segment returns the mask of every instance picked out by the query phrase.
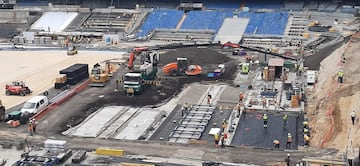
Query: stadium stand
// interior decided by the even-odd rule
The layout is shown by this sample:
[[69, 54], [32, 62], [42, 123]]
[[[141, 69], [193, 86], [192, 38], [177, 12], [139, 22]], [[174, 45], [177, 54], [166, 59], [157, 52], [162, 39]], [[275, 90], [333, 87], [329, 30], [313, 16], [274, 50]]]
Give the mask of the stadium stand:
[[320, 1], [319, 4], [318, 11], [323, 12], [335, 12], [339, 5], [338, 3], [334, 3], [331, 1]]
[[47, 6], [48, 4], [48, 2], [47, 1], [35, 0], [17, 0], [16, 2], [16, 6]]
[[151, 12], [141, 26], [137, 34], [135, 35], [138, 37], [143, 37], [147, 35], [150, 31], [158, 28], [161, 29], [175, 29], [177, 24], [181, 18], [183, 14], [183, 11], [166, 9], [159, 9]]
[[79, 13], [75, 19], [66, 27], [65, 31], [75, 31], [80, 29], [82, 28], [80, 28], [83, 23], [89, 18], [91, 14], [90, 12], [85, 12], [87, 13]]
[[286, 25], [288, 21], [289, 14], [286, 12], [272, 12], [268, 13], [262, 12], [264, 13], [254, 12], [242, 12], [238, 14], [238, 17], [243, 17], [250, 18], [249, 24], [248, 25], [245, 31], [245, 34], [249, 35], [254, 34], [262, 34], [279, 35], [283, 35]]
[[169, 41], [174, 42], [200, 42], [211, 42], [212, 40], [212, 38], [215, 33], [215, 31], [213, 30], [175, 30], [157, 29], [159, 30], [155, 30], [155, 31], [151, 37], [151, 41], [152, 40]]
[[243, 6], [248, 7], [251, 9], [249, 10], [264, 9], [271, 9], [280, 10], [282, 7], [282, 1], [280, 0], [270, 0], [272, 1], [264, 0], [258, 0], [254, 1], [254, 0], [253, 1], [247, 0], [249, 1], [244, 1], [246, 2], [242, 4]]
[[233, 17], [233, 13], [231, 12], [210, 11], [209, 11], [190, 11], [188, 14], [181, 27], [181, 29], [202, 29], [213, 30], [218, 31], [221, 26], [223, 22], [224, 18], [229, 17]]
[[131, 25], [133, 21], [134, 21], [137, 14], [136, 13], [122, 12], [117, 11], [103, 12], [97, 11], [93, 12], [92, 12], [90, 16], [86, 13], [83, 14], [83, 17], [78, 17], [80, 22], [86, 19], [83, 23], [78, 29], [76, 24], [77, 23], [73, 21], [74, 24], [71, 24], [70, 28], [76, 27], [78, 30], [92, 32], [126, 32]]
[[284, 2], [284, 8], [282, 9], [287, 10], [298, 11], [303, 10], [304, 6], [304, 1], [300, 0], [288, 0]]
[[319, 6], [319, 2], [318, 1], [314, 1], [308, 0], [309, 1], [305, 1], [304, 8], [304, 9], [311, 10], [317, 10]]

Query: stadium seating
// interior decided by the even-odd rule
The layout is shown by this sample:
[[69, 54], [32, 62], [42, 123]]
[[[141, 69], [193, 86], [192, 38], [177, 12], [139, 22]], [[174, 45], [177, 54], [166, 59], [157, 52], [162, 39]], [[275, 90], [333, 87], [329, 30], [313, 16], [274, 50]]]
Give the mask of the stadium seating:
[[264, 34], [279, 35], [283, 35], [288, 19], [289, 15], [287, 12], [279, 12], [261, 13], [255, 12], [257, 13], [251, 12], [243, 12], [239, 13], [238, 17], [241, 17], [250, 18], [250, 20], [247, 27], [245, 31], [245, 34]]
[[223, 22], [224, 18], [230, 17], [234, 16], [232, 12], [209, 11], [190, 11], [188, 14], [181, 27], [181, 29], [196, 29], [194, 30], [201, 29], [206, 29], [218, 31], [221, 26]]
[[255, 0], [257, 1], [253, 0], [252, 1], [248, 0], [250, 1], [245, 1], [245, 4], [242, 4], [246, 7], [248, 7], [251, 9], [249, 10], [264, 9], [280, 9], [282, 8], [282, 4], [281, 0], [270, 0], [272, 1], [266, 0]]
[[181, 18], [183, 14], [183, 11], [176, 10], [172, 10], [158, 9], [160, 10], [155, 10], [149, 14], [145, 21], [141, 26], [137, 34], [135, 35], [138, 37], [143, 37], [147, 35], [150, 31], [157, 28], [164, 29], [172, 29], [176, 28], [176, 26]]
[[297, 11], [302, 10], [304, 7], [304, 1], [302, 0], [288, 0], [284, 2], [284, 8], [282, 9], [287, 10], [291, 10], [295, 11], [293, 10]]

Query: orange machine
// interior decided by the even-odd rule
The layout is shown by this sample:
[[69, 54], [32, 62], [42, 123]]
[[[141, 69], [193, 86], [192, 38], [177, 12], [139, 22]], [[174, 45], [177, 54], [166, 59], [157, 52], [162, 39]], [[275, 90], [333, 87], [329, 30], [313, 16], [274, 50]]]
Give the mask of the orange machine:
[[143, 52], [144, 51], [149, 51], [149, 47], [145, 46], [143, 47], [136, 47], [131, 51], [128, 63], [128, 67], [130, 71], [132, 71], [134, 66], [134, 62], [136, 58], [136, 56]]
[[240, 45], [235, 43], [233, 43], [229, 41], [225, 43], [222, 45], [222, 48], [240, 48]]
[[197, 65], [188, 65], [187, 58], [177, 58], [177, 62], [173, 62], [166, 65], [162, 68], [164, 74], [167, 75], [175, 76], [180, 75], [185, 75], [192, 76], [199, 75], [202, 73], [202, 69], [201, 66]]

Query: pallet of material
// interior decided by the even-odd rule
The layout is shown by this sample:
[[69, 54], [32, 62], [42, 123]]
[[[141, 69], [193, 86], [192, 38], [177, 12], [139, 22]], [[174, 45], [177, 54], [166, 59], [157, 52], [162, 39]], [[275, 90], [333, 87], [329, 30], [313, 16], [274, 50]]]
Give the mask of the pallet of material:
[[75, 153], [71, 161], [73, 162], [71, 163], [78, 164], [82, 162], [82, 161], [86, 159], [86, 151], [82, 150], [80, 150], [76, 152]]

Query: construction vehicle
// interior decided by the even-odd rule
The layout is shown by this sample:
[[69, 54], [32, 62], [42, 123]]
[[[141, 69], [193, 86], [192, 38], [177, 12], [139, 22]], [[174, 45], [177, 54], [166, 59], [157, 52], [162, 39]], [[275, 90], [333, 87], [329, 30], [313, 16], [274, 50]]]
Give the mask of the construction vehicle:
[[99, 63], [96, 63], [93, 67], [92, 71], [91, 72], [90, 79], [91, 83], [88, 85], [91, 87], [104, 87], [106, 82], [109, 80], [110, 68], [110, 63], [106, 63], [106, 69], [103, 69]]
[[5, 106], [3, 105], [1, 99], [0, 102], [0, 121], [3, 121], [5, 118]]
[[240, 48], [240, 45], [235, 43], [233, 43], [229, 41], [225, 43], [222, 45], [222, 48]]
[[16, 95], [25, 96], [27, 94], [33, 93], [32, 92], [29, 88], [29, 87], [25, 85], [25, 82], [21, 81], [14, 81], [10, 84], [6, 84], [5, 89], [5, 94], [8, 95]]
[[240, 63], [241, 69], [241, 73], [244, 74], [248, 74], [249, 72], [249, 68], [250, 64], [248, 63], [242, 63], [241, 65]]
[[187, 58], [177, 58], [177, 61], [175, 62], [170, 63], [166, 65], [162, 68], [163, 72], [165, 75], [176, 76], [183, 75], [194, 76], [199, 75], [202, 73], [202, 69], [201, 66], [197, 65], [188, 65], [188, 62]]
[[222, 74], [225, 73], [225, 65], [223, 64], [219, 64], [217, 68], [212, 72], [209, 72], [207, 76], [210, 78], [216, 78], [221, 77]]
[[140, 57], [137, 58], [142, 61], [142, 65], [135, 65], [132, 67], [132, 71], [125, 74], [122, 81], [123, 83], [123, 89], [125, 93], [126, 94], [130, 96], [137, 94], [141, 94], [146, 88], [147, 87], [154, 83], [157, 76], [157, 67], [159, 55], [155, 53], [152, 53], [148, 54], [144, 54]]
[[[130, 71], [134, 71], [134, 66], [139, 66], [144, 63], [144, 58], [146, 58], [146, 56], [152, 53], [152, 50], [148, 49], [150, 48], [146, 46], [142, 47], [136, 47], [130, 52], [130, 56], [128, 62], [128, 67]], [[140, 58], [136, 58], [139, 56], [140, 56]], [[153, 62], [156, 63], [158, 62]]]
[[67, 55], [74, 55], [78, 53], [77, 46], [72, 46], [74, 47], [69, 47], [67, 51]]

